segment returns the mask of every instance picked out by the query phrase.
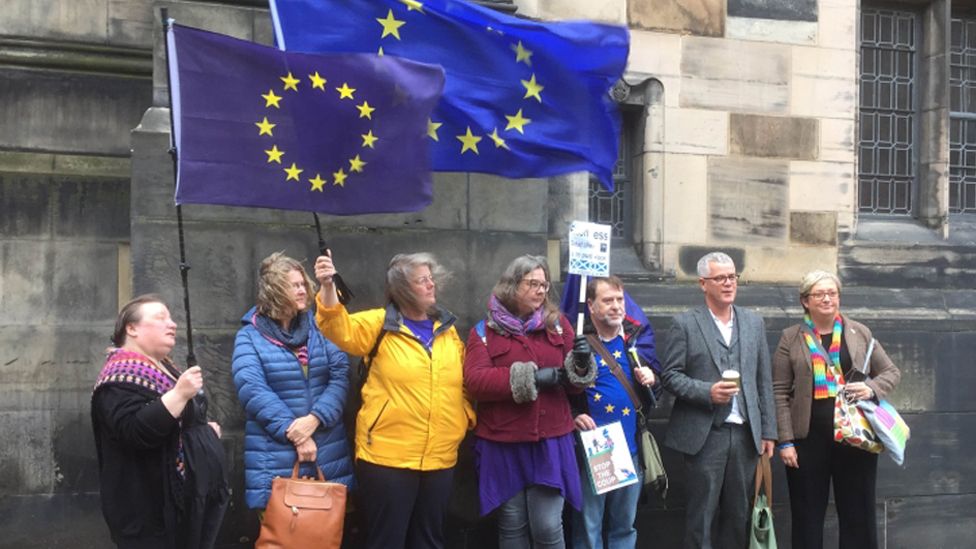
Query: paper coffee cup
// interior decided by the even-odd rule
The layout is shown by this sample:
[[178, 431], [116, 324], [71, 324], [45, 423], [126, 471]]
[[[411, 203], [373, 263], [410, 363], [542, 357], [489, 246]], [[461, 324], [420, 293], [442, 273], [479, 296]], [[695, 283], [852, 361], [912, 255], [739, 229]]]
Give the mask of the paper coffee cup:
[[730, 369], [722, 372], [722, 380], [726, 382], [730, 382], [735, 383], [737, 387], [740, 387], [740, 376], [739, 372]]

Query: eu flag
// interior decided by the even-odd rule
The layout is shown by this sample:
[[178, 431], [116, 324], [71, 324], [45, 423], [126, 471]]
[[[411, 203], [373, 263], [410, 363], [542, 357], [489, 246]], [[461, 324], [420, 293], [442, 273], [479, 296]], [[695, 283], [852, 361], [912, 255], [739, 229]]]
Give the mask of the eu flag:
[[172, 25], [168, 33], [168, 54], [174, 121], [174, 141], [178, 155], [176, 203], [217, 204], [303, 210], [342, 215], [420, 210], [432, 202], [426, 133], [427, 121], [440, 96], [444, 80], [442, 68], [410, 61], [363, 54], [324, 55], [292, 53], [188, 27]]
[[428, 124], [433, 170], [491, 173], [513, 178], [550, 176], [576, 171], [591, 171], [610, 189], [620, 129], [619, 113], [608, 92], [623, 74], [630, 45], [627, 28], [586, 22], [541, 23], [510, 16], [461, 0], [270, 0], [278, 47], [292, 51], [354, 51], [394, 55], [443, 66], [447, 76], [444, 94]]

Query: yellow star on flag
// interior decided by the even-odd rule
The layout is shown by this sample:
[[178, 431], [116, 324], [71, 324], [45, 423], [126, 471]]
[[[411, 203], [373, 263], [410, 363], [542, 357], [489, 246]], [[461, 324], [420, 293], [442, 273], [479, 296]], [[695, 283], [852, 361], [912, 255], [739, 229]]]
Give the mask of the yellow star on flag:
[[266, 108], [271, 107], [280, 108], [279, 102], [282, 97], [280, 96], [276, 96], [273, 90], [269, 90], [268, 94], [266, 94], [260, 96], [266, 100]]
[[326, 182], [327, 181], [321, 178], [320, 174], [316, 173], [316, 177], [308, 180], [311, 184], [311, 190], [314, 191], [323, 192], [323, 187]]
[[334, 181], [334, 186], [344, 186], [345, 181], [348, 176], [341, 167], [338, 171], [333, 173]]
[[382, 46], [380, 46], [377, 53], [378, 56], [385, 56], [384, 51]]
[[259, 136], [264, 135], [273, 136], [272, 130], [277, 124], [270, 123], [265, 116], [262, 121], [254, 124], [259, 127]]
[[370, 129], [367, 134], [360, 134], [363, 139], [363, 143], [362, 147], [366, 147], [374, 149], [374, 143], [379, 139], [373, 135]]
[[466, 134], [455, 136], [462, 144], [461, 154], [462, 154], [469, 150], [473, 151], [476, 154], [480, 154], [477, 147], [477, 143], [481, 141], [482, 137], [473, 135], [469, 126], [467, 126]]
[[631, 411], [629, 408], [625, 407], [625, 408], [621, 410], [622, 415], [625, 416], [629, 416]]
[[285, 152], [277, 149], [277, 145], [273, 145], [272, 150], [265, 150], [266, 154], [268, 154], [268, 159], [267, 163], [276, 162], [281, 164], [281, 158]]
[[350, 172], [357, 172], [361, 173], [363, 171], [362, 168], [368, 163], [360, 160], [360, 155], [356, 155], [355, 157], [349, 160], [350, 164]]
[[613, 355], [615, 359], [620, 359], [622, 355], [621, 351], [617, 350], [616, 349], [613, 353]]
[[525, 48], [520, 40], [517, 45], [512, 45], [511, 48], [515, 51], [516, 55], [516, 62], [525, 62], [525, 64], [531, 66], [531, 57], [534, 52]]
[[440, 123], [434, 122], [428, 117], [427, 130], [427, 135], [432, 139], [439, 142], [439, 138], [437, 134], [437, 130], [444, 124]]
[[321, 77], [317, 70], [314, 74], [308, 75], [312, 83], [312, 89], [319, 89], [325, 92], [325, 85], [327, 82], [326, 78]]
[[364, 101], [362, 105], [356, 105], [360, 112], [360, 118], [366, 118], [371, 120], [371, 113], [377, 109], [370, 106], [367, 101]]
[[423, 4], [416, 0], [398, 0], [402, 3], [408, 7], [408, 11], [418, 11], [423, 13]]
[[504, 140], [498, 134], [497, 126], [496, 128], [494, 128], [492, 133], [487, 135], [494, 141], [496, 148], [505, 148], [507, 151], [509, 148]]
[[381, 39], [392, 34], [397, 40], [400, 40], [399, 29], [406, 22], [395, 19], [392, 12], [392, 9], [390, 9], [386, 18], [376, 18], [376, 21], [382, 25], [383, 29]]
[[544, 88], [544, 86], [537, 84], [534, 72], [529, 81], [521, 80], [522, 85], [526, 88], [526, 92], [523, 99], [534, 97], [538, 102], [542, 102], [540, 93]]
[[602, 399], [602, 395], [599, 393], [595, 393], [593, 397], [594, 402], [598, 402]]
[[347, 83], [344, 82], [340, 88], [336, 88], [336, 90], [340, 95], [340, 99], [346, 98], [350, 99], [354, 99], [353, 94], [356, 90], [355, 88], [350, 88]]
[[513, 116], [505, 115], [505, 117], [508, 121], [505, 131], [515, 129], [520, 133], [524, 134], [524, 126], [531, 123], [531, 119], [523, 118], [522, 109], [519, 109], [517, 113]]
[[294, 77], [290, 71], [286, 76], [280, 77], [280, 78], [284, 83], [284, 90], [290, 89], [297, 92], [297, 84], [301, 81]]
[[292, 162], [292, 165], [288, 168], [283, 169], [287, 173], [286, 181], [291, 180], [300, 181], [299, 174], [303, 172], [304, 170], [298, 168], [296, 164]]
[[612, 404], [607, 404], [605, 407], [605, 411], [608, 413], [613, 413], [615, 408], [616, 407]]

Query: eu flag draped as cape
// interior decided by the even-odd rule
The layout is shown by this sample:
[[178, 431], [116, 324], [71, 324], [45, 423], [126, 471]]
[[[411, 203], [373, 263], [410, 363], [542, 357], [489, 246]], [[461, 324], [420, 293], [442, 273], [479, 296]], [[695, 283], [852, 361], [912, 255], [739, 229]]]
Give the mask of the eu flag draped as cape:
[[176, 203], [201, 203], [303, 210], [342, 215], [420, 210], [431, 203], [429, 157], [426, 136], [427, 120], [440, 95], [444, 80], [442, 68], [401, 59], [363, 54], [324, 55], [292, 53], [188, 27], [171, 25], [168, 37], [168, 56], [174, 120], [174, 141], [178, 155]]
[[608, 92], [623, 73], [629, 49], [629, 34], [625, 27], [583, 22], [541, 23], [505, 15], [475, 4], [457, 0], [270, 0], [278, 46], [289, 51], [347, 51], [381, 53], [444, 66], [447, 77], [443, 96], [428, 125], [434, 171], [463, 171], [491, 173], [513, 178], [550, 176], [577, 171], [591, 171], [608, 187], [612, 189], [612, 170], [617, 158], [620, 123], [618, 111]]

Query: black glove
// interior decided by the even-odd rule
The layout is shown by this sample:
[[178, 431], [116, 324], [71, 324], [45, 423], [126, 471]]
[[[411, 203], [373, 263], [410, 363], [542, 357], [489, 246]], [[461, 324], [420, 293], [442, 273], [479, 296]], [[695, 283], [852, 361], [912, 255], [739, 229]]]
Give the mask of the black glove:
[[546, 367], [544, 368], [540, 368], [534, 372], [534, 376], [537, 389], [540, 391], [554, 387], [566, 381], [566, 377], [565, 370], [560, 367]]
[[592, 350], [585, 336], [581, 335], [577, 335], [574, 339], [573, 352], [572, 350], [574, 366], [578, 372], [583, 372], [588, 370], [590, 366], [591, 356]]

